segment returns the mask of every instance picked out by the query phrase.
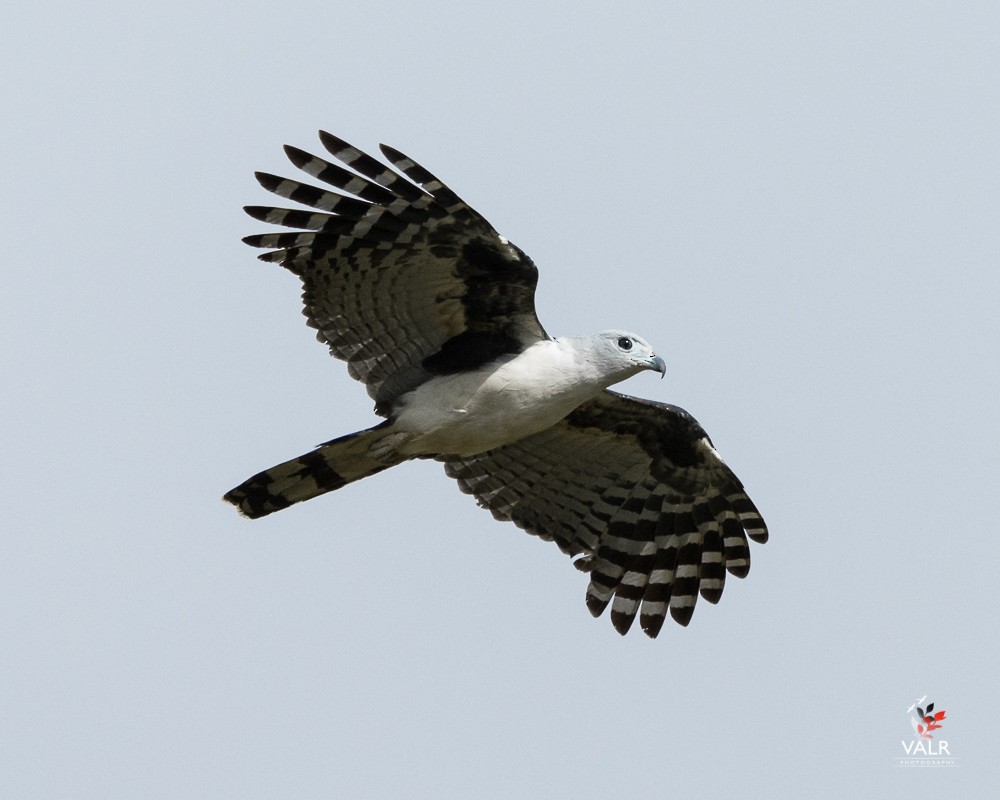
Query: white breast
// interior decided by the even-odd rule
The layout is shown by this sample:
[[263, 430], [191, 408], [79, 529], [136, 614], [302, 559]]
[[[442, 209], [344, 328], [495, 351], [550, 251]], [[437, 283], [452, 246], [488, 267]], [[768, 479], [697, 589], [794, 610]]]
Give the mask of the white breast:
[[564, 342], [548, 339], [533, 345], [522, 353], [473, 372], [434, 378], [402, 398], [402, 409], [398, 414], [395, 430], [412, 434], [401, 450], [406, 455], [439, 454], [471, 455], [514, 442], [552, 426], [579, 405], [601, 390], [587, 363], [581, 361], [577, 351]]

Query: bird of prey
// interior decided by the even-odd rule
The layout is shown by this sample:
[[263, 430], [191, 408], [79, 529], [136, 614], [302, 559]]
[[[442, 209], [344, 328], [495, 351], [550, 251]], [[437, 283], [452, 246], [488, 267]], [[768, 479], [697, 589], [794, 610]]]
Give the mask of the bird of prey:
[[720, 599], [727, 573], [744, 578], [750, 567], [749, 539], [763, 543], [768, 534], [762, 517], [697, 421], [680, 407], [614, 393], [608, 387], [642, 371], [666, 372], [664, 362], [641, 336], [615, 329], [583, 337], [550, 337], [539, 323], [533, 303], [538, 271], [532, 261], [431, 173], [392, 147], [380, 149], [398, 172], [336, 137], [320, 131], [320, 140], [334, 161], [286, 146], [291, 163], [329, 188], [257, 172], [262, 187], [307, 209], [247, 206], [247, 214], [261, 221], [297, 230], [246, 236], [245, 243], [269, 250], [259, 258], [286, 267], [303, 281], [304, 315], [334, 356], [347, 362], [349, 374], [365, 384], [382, 423], [341, 437], [252, 477], [223, 497], [247, 517], [258, 518], [415, 458], [432, 458], [493, 516], [558, 545], [589, 578], [585, 602], [595, 617], [609, 605], [616, 631], [626, 634], [638, 614], [643, 632], [655, 638], [668, 614], [683, 626], [689, 622], [699, 595], [712, 604]]

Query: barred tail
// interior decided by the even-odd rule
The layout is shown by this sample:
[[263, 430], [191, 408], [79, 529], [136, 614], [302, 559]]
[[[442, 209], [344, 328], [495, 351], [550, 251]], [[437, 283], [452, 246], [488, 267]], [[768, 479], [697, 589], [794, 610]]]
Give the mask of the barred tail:
[[376, 459], [369, 448], [386, 434], [387, 422], [373, 428], [344, 436], [322, 445], [315, 450], [261, 472], [225, 494], [223, 499], [237, 507], [242, 515], [256, 519], [294, 504], [343, 487], [347, 484], [381, 471], [399, 461], [392, 458]]

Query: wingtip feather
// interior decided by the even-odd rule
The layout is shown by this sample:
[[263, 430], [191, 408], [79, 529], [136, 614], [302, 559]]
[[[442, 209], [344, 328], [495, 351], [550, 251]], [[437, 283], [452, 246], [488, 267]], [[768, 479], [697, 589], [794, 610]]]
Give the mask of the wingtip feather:
[[657, 638], [665, 621], [665, 613], [652, 614], [642, 613], [640, 616], [640, 625], [643, 631], [649, 638], [653, 639]]
[[248, 215], [256, 220], [266, 222], [268, 216], [273, 209], [274, 208], [263, 206], [249, 205], [243, 207], [243, 211]]
[[269, 191], [273, 191], [280, 184], [285, 181], [285, 179], [274, 174], [261, 171], [254, 172], [254, 177], [263, 188]]
[[601, 598], [588, 592], [586, 599], [586, 605], [592, 616], [596, 618], [601, 616], [609, 603], [610, 598]]
[[322, 129], [318, 131], [318, 136], [325, 149], [333, 155], [337, 155], [338, 151], [354, 148], [348, 142]]
[[299, 148], [291, 145], [284, 145], [283, 149], [290, 162], [296, 167], [301, 168], [310, 161], [314, 160], [314, 156]]
[[685, 628], [690, 622], [694, 612], [694, 604], [687, 606], [679, 606], [671, 605], [669, 611], [671, 616], [674, 621]]

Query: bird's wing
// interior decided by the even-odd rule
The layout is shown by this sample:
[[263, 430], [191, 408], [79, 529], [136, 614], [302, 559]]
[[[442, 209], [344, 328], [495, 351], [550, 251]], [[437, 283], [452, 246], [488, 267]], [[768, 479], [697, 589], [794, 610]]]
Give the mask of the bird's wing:
[[524, 253], [498, 234], [489, 223], [429, 172], [396, 150], [382, 145], [382, 153], [406, 178], [338, 138], [321, 131], [320, 139], [329, 152], [350, 170], [290, 146], [284, 149], [292, 163], [314, 178], [346, 194], [259, 172], [258, 182], [277, 195], [310, 206], [312, 210], [251, 206], [246, 213], [265, 222], [306, 230], [246, 236], [248, 245], [272, 249], [259, 258], [283, 265], [302, 279], [305, 316], [334, 355], [348, 362], [349, 374], [365, 383], [379, 413], [388, 414], [395, 399], [433, 376], [473, 369], [507, 353], [516, 353], [546, 336], [535, 314], [534, 303], [537, 269]]
[[698, 595], [714, 604], [721, 598], [726, 572], [742, 578], [750, 571], [748, 537], [761, 544], [768, 538], [765, 523], [738, 479], [719, 457], [706, 434], [694, 419], [680, 408], [605, 391], [551, 428], [516, 443], [468, 458], [444, 458], [447, 473], [499, 520], [510, 520], [526, 531], [557, 543], [570, 556], [583, 555], [576, 565], [591, 574], [586, 603], [596, 617], [611, 603], [611, 619], [618, 632], [626, 634], [641, 606], [640, 625], [651, 638], [657, 636], [668, 612], [681, 625], [689, 623]]

